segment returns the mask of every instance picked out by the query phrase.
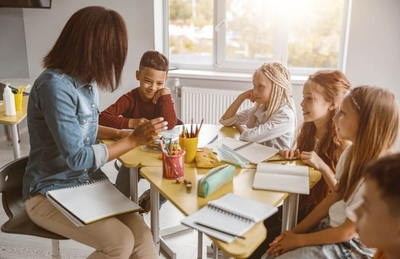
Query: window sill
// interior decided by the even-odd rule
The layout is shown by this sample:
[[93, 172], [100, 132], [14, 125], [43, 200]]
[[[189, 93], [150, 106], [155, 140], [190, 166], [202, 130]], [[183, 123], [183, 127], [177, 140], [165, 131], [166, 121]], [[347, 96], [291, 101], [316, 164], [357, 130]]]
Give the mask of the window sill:
[[[241, 73], [225, 72], [215, 71], [197, 70], [179, 69], [174, 70], [170, 70], [168, 73], [170, 78], [184, 78], [191, 79], [214, 80], [231, 81], [246, 82], [252, 82], [252, 74], [248, 73]], [[308, 78], [308, 76], [303, 76], [291, 75], [291, 79], [292, 85], [298, 85], [302, 86]]]

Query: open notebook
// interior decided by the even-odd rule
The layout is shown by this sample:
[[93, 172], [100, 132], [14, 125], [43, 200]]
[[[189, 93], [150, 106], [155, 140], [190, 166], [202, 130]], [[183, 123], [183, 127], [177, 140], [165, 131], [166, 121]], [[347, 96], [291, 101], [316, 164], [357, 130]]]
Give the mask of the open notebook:
[[105, 180], [96, 181], [92, 183], [75, 186], [70, 188], [66, 188], [48, 191], [46, 195], [48, 200], [66, 216], [70, 220], [77, 226], [84, 226], [99, 220], [110, 217], [131, 212], [139, 211], [140, 207], [135, 203], [121, 193], [108, 179], [103, 179]]
[[[213, 149], [213, 151], [217, 153], [222, 161], [229, 162], [234, 162], [231, 160], [237, 160], [234, 164], [238, 165], [242, 167], [244, 163], [250, 163], [257, 164], [277, 154], [279, 150], [254, 142], [249, 142], [243, 141], [236, 139], [227, 137], [222, 139], [218, 140], [206, 146]], [[242, 164], [239, 163], [242, 162]]]
[[287, 165], [277, 164], [263, 163], [258, 164], [253, 183], [253, 188], [266, 190], [287, 192], [294, 193], [305, 194], [309, 194], [309, 170], [308, 166]]
[[242, 235], [257, 223], [267, 218], [277, 212], [277, 208], [270, 205], [229, 193], [218, 199], [208, 202], [207, 205], [196, 212], [183, 219], [181, 223], [192, 228], [225, 242], [229, 243], [233, 241], [238, 237], [243, 238]]

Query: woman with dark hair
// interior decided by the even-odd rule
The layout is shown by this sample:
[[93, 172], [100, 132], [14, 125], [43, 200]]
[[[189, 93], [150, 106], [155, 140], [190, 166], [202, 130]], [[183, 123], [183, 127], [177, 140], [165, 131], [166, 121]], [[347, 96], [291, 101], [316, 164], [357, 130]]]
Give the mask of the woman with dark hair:
[[[167, 128], [163, 118], [157, 118], [138, 126], [133, 133], [105, 127], [98, 126], [98, 89], [113, 91], [118, 88], [127, 53], [128, 39], [125, 22], [117, 12], [100, 7], [87, 7], [75, 12], [68, 21], [55, 44], [43, 61], [44, 71], [36, 80], [31, 90], [28, 107], [28, 124], [31, 149], [24, 179], [23, 195], [28, 215], [38, 226], [97, 249], [87, 258], [158, 258], [151, 233], [141, 216], [137, 213], [131, 213], [101, 220], [82, 227], [77, 227], [46, 199], [46, 193], [51, 190], [71, 187], [108, 177], [98, 169], [107, 162], [116, 158], [138, 146], [146, 144], [158, 138], [158, 133]], [[119, 140], [111, 144], [95, 144], [96, 138], [115, 138]]]

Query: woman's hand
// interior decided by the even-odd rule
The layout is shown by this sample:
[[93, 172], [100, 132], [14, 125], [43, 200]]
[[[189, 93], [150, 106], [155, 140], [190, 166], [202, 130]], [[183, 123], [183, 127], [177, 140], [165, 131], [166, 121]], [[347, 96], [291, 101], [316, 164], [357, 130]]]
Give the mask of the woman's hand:
[[283, 231], [281, 235], [276, 238], [270, 245], [270, 247], [267, 251], [266, 253], [270, 254], [271, 253], [275, 253], [275, 256], [278, 256], [287, 252], [295, 249], [301, 247], [301, 239], [299, 235], [289, 231]]
[[292, 160], [300, 157], [300, 153], [299, 149], [294, 149], [296, 150], [281, 150], [280, 149], [279, 154], [283, 159]]
[[139, 126], [149, 121], [148, 119], [144, 118], [141, 118], [137, 119], [130, 119], [128, 125], [128, 127], [132, 129], [136, 129]]
[[160, 132], [167, 130], [167, 126], [168, 122], [163, 120], [165, 119], [161, 117], [154, 119], [142, 124], [136, 128], [130, 136], [131, 139], [139, 146], [147, 144], [155, 140], [160, 138], [161, 137], [157, 134]]
[[132, 134], [133, 130], [118, 130], [117, 132], [116, 139], [120, 139], [130, 136]]

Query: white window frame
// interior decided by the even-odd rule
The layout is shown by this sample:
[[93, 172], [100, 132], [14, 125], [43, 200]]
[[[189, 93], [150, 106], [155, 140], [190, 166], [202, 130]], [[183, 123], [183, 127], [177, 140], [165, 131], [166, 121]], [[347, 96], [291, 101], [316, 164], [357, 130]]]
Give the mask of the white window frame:
[[[260, 66], [259, 62], [250, 62], [246, 61], [234, 62], [226, 60], [226, 25], [225, 21], [226, 9], [226, 0], [214, 0], [214, 25], [213, 50], [212, 57], [213, 55], [212, 65], [184, 64], [171, 63], [170, 67], [177, 67], [181, 69], [203, 70], [229, 72], [252, 73], [254, 69]], [[280, 61], [287, 66], [288, 44], [288, 24], [286, 20], [281, 18], [276, 18], [281, 20], [276, 22], [275, 31], [273, 56], [275, 61]], [[345, 73], [345, 68], [347, 53], [347, 49], [350, 23], [350, 19], [352, 0], [344, 0], [344, 7], [342, 21], [342, 33], [340, 41], [338, 63], [338, 67], [333, 69], [338, 69]], [[169, 0], [163, 0], [163, 33], [164, 45], [163, 52], [169, 56]], [[310, 75], [323, 68], [313, 68], [289, 67], [290, 71], [292, 75]]]

